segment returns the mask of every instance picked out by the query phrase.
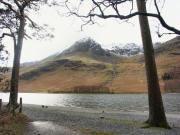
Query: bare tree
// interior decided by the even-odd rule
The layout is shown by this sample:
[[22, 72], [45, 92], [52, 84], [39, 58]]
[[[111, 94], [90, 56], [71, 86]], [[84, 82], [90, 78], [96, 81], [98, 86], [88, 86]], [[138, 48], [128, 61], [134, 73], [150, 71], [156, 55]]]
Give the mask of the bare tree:
[[[158, 78], [156, 65], [155, 61], [154, 52], [150, 30], [148, 21], [147, 16], [144, 16], [140, 15], [139, 18], [141, 33], [144, 51], [145, 63], [147, 79], [149, 100], [149, 117], [147, 121], [148, 124], [152, 126], [162, 127], [169, 128], [169, 126], [167, 122], [164, 110], [163, 103], [160, 90], [159, 82]], [[138, 11], [141, 12], [146, 12], [146, 8], [145, 1], [143, 0], [137, 0]]]
[[[153, 17], [159, 20], [160, 24], [165, 28], [170, 31], [171, 31], [172, 34], [176, 34], [180, 35], [180, 30], [169, 25], [166, 22], [162, 16], [160, 11], [156, 0], [154, 0], [154, 5], [157, 12], [158, 13], [151, 13], [147, 12], [146, 7], [146, 0], [136, 0], [137, 4], [137, 11], [135, 11], [134, 4], [134, 0], [89, 0], [88, 2], [84, 0], [80, 0], [78, 5], [77, 2], [76, 4], [69, 0], [65, 0], [65, 5], [68, 10], [70, 15], [75, 15], [78, 17], [82, 18], [85, 22], [82, 26], [90, 23], [93, 24], [96, 22], [96, 17], [102, 18], [103, 19], [116, 18], [122, 20], [127, 20], [135, 16], [139, 16], [140, 25], [143, 45], [144, 50], [146, 74], [147, 76], [148, 89], [149, 105], [149, 117], [147, 121], [147, 123], [151, 126], [170, 128], [167, 122], [164, 110], [163, 103], [160, 90], [158, 78], [156, 65], [155, 61], [154, 52], [150, 31], [149, 25], [147, 17]], [[125, 15], [123, 15], [122, 10], [121, 11], [123, 3], [126, 6], [129, 5], [129, 13]], [[80, 8], [87, 4], [90, 8], [85, 14], [82, 14], [81, 10]], [[89, 4], [92, 4], [92, 6], [89, 6]]]
[[[14, 49], [14, 58], [12, 72], [11, 81], [10, 94], [9, 103], [10, 107], [15, 108], [19, 105], [17, 104], [18, 92], [18, 88], [19, 74], [20, 60], [22, 47], [24, 38], [31, 38], [25, 30], [27, 26], [30, 27], [36, 31], [36, 35], [33, 36], [39, 35], [38, 34], [43, 28], [39, 26], [29, 17], [29, 13], [33, 10], [35, 11], [39, 10], [40, 6], [40, 4], [47, 3], [47, 1], [45, 0], [0, 0], [1, 8], [0, 25], [1, 31], [2, 29], [3, 33], [1, 33], [0, 39], [2, 39], [6, 37], [9, 37], [13, 39]], [[50, 34], [46, 33], [45, 32], [46, 36], [50, 36]]]

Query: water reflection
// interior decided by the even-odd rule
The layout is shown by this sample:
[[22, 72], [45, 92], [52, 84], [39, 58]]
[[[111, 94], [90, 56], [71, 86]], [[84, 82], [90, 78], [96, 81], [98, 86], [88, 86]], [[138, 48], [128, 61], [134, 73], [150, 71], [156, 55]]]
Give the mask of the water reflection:
[[26, 128], [26, 130], [25, 130], [23, 135], [80, 135], [80, 134], [65, 127], [61, 126], [56, 123], [48, 121], [33, 121], [35, 122], [30, 122], [28, 126], [30, 127]]
[[[99, 109], [109, 109], [113, 110], [134, 111], [148, 111], [148, 98], [147, 94], [50, 94], [30, 93], [20, 93], [19, 96], [23, 98], [23, 103], [30, 104], [44, 105], [53, 106], [74, 107], [90, 108]], [[180, 94], [163, 94], [163, 99], [166, 111], [171, 112], [180, 113]], [[0, 97], [4, 102], [8, 102], [9, 97], [9, 93], [0, 93]]]

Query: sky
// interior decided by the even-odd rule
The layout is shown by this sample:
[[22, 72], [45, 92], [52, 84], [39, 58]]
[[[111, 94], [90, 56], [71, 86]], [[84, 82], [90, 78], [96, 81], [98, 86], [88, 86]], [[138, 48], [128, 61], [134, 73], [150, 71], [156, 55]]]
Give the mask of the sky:
[[[40, 10], [39, 14], [35, 14], [31, 15], [34, 20], [41, 24], [45, 23], [54, 28], [53, 33], [55, 37], [49, 40], [38, 40], [32, 39], [24, 40], [21, 57], [21, 63], [25, 62], [36, 61], [41, 60], [55, 53], [60, 52], [67, 48], [71, 46], [74, 42], [83, 38], [90, 37], [95, 40], [101, 44], [103, 48], [111, 48], [114, 44], [118, 44], [135, 43], [142, 46], [141, 39], [138, 17], [135, 17], [129, 20], [129, 23], [113, 19], [106, 20], [100, 19], [97, 20], [98, 24], [91, 25], [87, 25], [83, 27], [83, 31], [81, 31], [81, 25], [83, 22], [78, 18], [73, 16], [67, 17], [68, 16], [63, 16], [61, 12], [57, 12], [57, 8], [52, 8], [44, 7]], [[173, 26], [180, 29], [180, 16], [177, 14], [180, 13], [180, 0], [166, 0], [164, 5], [162, 9], [162, 15], [169, 25]], [[155, 18], [149, 18], [149, 20], [151, 31], [153, 42], [164, 42], [176, 36], [177, 35], [169, 35], [158, 38], [157, 34], [156, 34], [158, 22]], [[9, 57], [8, 66], [12, 66], [13, 56], [13, 43], [10, 39], [6, 39], [8, 44], [6, 48], [10, 53]], [[148, 4], [151, 6], [147, 6], [147, 10], [153, 10], [152, 4]], [[164, 29], [161, 30], [164, 31]]]

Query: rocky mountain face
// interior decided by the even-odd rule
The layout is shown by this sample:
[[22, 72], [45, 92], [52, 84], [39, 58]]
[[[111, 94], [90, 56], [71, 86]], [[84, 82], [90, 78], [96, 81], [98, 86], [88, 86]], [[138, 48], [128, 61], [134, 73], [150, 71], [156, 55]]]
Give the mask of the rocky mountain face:
[[111, 48], [113, 49], [109, 50], [109, 51], [114, 54], [120, 56], [126, 56], [127, 57], [137, 55], [142, 53], [143, 52], [142, 48], [134, 43], [130, 43], [123, 46], [115, 46]]
[[76, 42], [69, 48], [62, 52], [60, 55], [66, 55], [71, 54], [75, 52], [90, 52], [96, 55], [106, 56], [110, 56], [111, 55], [109, 51], [107, 51], [101, 47], [101, 45], [92, 39], [88, 38], [89, 39], [85, 38], [83, 39], [82, 39]]
[[111, 48], [113, 49], [103, 49], [100, 44], [93, 40], [89, 38], [87, 39], [83, 39], [78, 41], [73, 45], [69, 48], [61, 53], [60, 56], [62, 56], [74, 53], [75, 52], [90, 52], [96, 55], [101, 56], [127, 56], [125, 57], [133, 56], [139, 54], [141, 54], [143, 52], [141, 47], [133, 43], [130, 43], [125, 45], [121, 47], [122, 46], [115, 46]]
[[92, 39], [88, 38], [84, 38], [86, 39], [82, 39], [76, 42], [69, 48], [65, 50], [61, 53], [57, 55], [56, 54], [56, 58], [60, 58], [65, 57], [72, 56], [87, 57], [92, 59], [95, 60], [103, 62], [113, 63], [114, 61], [119, 62], [123, 59], [123, 58], [116, 55], [112, 53], [108, 50], [102, 48], [101, 45]]

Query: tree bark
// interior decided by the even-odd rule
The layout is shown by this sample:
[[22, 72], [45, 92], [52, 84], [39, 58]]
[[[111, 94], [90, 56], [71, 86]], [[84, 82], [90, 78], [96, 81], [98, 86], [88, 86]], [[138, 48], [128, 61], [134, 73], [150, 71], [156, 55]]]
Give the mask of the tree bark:
[[[149, 117], [147, 121], [147, 123], [151, 126], [160, 127], [169, 128], [169, 126], [167, 122], [163, 105], [162, 97], [161, 95], [158, 77], [157, 72], [156, 64], [155, 61], [154, 52], [150, 30], [147, 16], [144, 16], [140, 15], [139, 17], [140, 27], [143, 45], [145, 61], [146, 74], [147, 78], [148, 90], [149, 110]], [[137, 3], [138, 11], [146, 13], [146, 4], [145, 0], [137, 0]]]
[[19, 74], [20, 60], [22, 47], [24, 35], [25, 20], [24, 17], [21, 17], [20, 20], [20, 24], [18, 34], [18, 38], [16, 46], [14, 46], [14, 55], [13, 66], [11, 80], [11, 88], [10, 92], [9, 105], [13, 107], [16, 107], [17, 106], [18, 92], [18, 88]]

